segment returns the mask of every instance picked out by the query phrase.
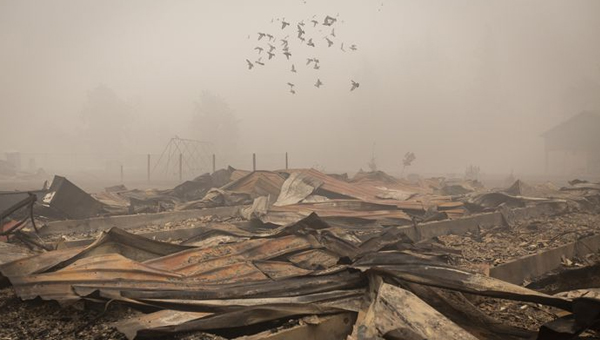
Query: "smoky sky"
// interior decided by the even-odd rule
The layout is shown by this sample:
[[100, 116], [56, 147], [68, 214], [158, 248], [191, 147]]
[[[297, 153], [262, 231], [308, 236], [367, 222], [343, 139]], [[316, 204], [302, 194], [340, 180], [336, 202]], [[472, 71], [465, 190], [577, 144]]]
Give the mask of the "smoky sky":
[[[330, 171], [351, 171], [364, 168], [374, 152], [379, 168], [392, 172], [400, 170], [402, 155], [411, 150], [418, 157], [410, 171], [425, 173], [464, 172], [466, 165], [479, 165], [484, 173], [538, 173], [543, 171], [543, 141], [539, 134], [583, 110], [600, 110], [600, 7], [599, 1], [504, 1], [369, 1], [347, 0], [331, 1], [297, 0], [249, 1], [42, 1], [0, 0], [0, 152], [16, 150], [26, 153], [82, 153], [83, 112], [90, 92], [99, 86], [107, 87], [131, 107], [126, 139], [120, 148], [105, 153], [136, 154], [159, 153], [171, 136], [203, 139], [190, 125], [195, 104], [205, 90], [225, 100], [238, 119], [238, 154], [278, 155], [289, 151], [292, 167], [320, 166]], [[358, 45], [358, 51], [343, 53], [336, 47], [317, 46], [314, 50], [301, 49], [297, 56], [319, 56], [321, 70], [302, 68], [293, 75], [285, 58], [280, 55], [267, 65], [248, 70], [245, 58], [256, 59], [257, 32], [269, 32], [281, 37], [281, 28], [270, 20], [284, 17], [293, 24], [315, 15], [340, 17], [336, 31], [339, 40]], [[296, 95], [289, 94], [287, 82], [296, 83]], [[358, 81], [361, 87], [350, 93], [350, 80]], [[325, 85], [318, 89], [312, 85], [318, 77]], [[111, 138], [109, 131], [95, 139]], [[245, 165], [233, 156], [230, 163]], [[109, 115], [109, 119], [120, 120], [119, 116]]]

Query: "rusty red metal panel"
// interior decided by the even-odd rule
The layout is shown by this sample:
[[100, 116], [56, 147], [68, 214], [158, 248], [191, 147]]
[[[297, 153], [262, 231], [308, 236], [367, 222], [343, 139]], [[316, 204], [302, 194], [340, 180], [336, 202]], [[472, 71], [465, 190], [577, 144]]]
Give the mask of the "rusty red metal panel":
[[314, 272], [313, 270], [309, 270], [298, 267], [289, 262], [277, 261], [257, 261], [253, 264], [266, 275], [270, 278], [274, 280], [308, 275]]
[[267, 171], [254, 171], [236, 180], [227, 184], [220, 188], [223, 190], [246, 193], [251, 195], [253, 198], [270, 195], [274, 200], [278, 196], [285, 179], [283, 176], [275, 172]]

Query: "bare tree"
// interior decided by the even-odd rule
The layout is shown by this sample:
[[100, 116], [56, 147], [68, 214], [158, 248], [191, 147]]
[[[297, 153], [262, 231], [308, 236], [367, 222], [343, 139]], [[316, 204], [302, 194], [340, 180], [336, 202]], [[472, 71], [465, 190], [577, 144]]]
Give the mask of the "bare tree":
[[132, 106], [118, 96], [113, 90], [106, 86], [100, 85], [88, 93], [87, 100], [81, 113], [84, 124], [83, 133], [91, 152], [97, 154], [106, 154], [117, 155], [122, 153], [127, 134], [133, 120], [133, 110]]
[[403, 164], [403, 166], [401, 176], [405, 175], [404, 174], [405, 168], [411, 165], [414, 160], [416, 160], [416, 157], [414, 153], [412, 152], [407, 152], [404, 157], [402, 162]]
[[375, 152], [375, 143], [373, 143], [372, 157], [371, 158], [367, 165], [368, 165], [369, 168], [371, 172], [374, 172], [378, 170], [376, 161]]

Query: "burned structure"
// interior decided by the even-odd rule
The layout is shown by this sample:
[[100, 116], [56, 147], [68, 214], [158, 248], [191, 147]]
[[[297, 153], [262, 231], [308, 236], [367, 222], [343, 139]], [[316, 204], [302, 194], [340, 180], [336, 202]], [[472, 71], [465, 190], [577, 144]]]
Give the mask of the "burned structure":
[[[123, 340], [146, 339], [179, 340], [600, 340], [600, 38], [600, 1], [349, 1], [56, 1], [0, 0], [0, 311], [0, 340]], [[563, 115], [581, 113], [556, 126]]]
[[[574, 339], [582, 335], [593, 336], [600, 321], [599, 277], [600, 225], [600, 184], [578, 180], [560, 189], [549, 184], [531, 185], [518, 180], [510, 188], [489, 190], [474, 180], [420, 179], [414, 183], [379, 172], [359, 172], [355, 176], [329, 175], [310, 169], [253, 172], [228, 168], [204, 175], [169, 190], [130, 190], [121, 185], [90, 195], [59, 175], [47, 189], [27, 200], [31, 222], [13, 207], [2, 217], [19, 222], [19, 228], [4, 228], [9, 243], [0, 248], [0, 269], [8, 321], [0, 332], [8, 338], [36, 337], [45, 338], [115, 337], [119, 338], [300, 339]], [[36, 311], [31, 301], [46, 307], [44, 313], [61, 313], [63, 321], [46, 320], [42, 325], [16, 321], [24, 313]]]
[[545, 163], [546, 173], [566, 175], [593, 175], [598, 176], [600, 172], [600, 113], [597, 112], [585, 111], [573, 117], [559, 125], [545, 132], [542, 136], [545, 142]]

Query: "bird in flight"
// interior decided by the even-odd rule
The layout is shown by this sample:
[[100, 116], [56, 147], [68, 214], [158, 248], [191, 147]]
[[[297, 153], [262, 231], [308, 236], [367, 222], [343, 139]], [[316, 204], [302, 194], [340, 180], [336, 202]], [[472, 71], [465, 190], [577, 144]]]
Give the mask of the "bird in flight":
[[328, 26], [330, 26], [334, 24], [337, 20], [338, 19], [328, 16], [326, 16], [324, 20], [323, 25]]
[[305, 32], [299, 24], [297, 25], [298, 33], [298, 38], [302, 38], [302, 35], [306, 33]]
[[248, 65], [248, 69], [251, 70], [254, 66], [252, 62], [247, 59], [246, 60]]
[[286, 84], [290, 86], [290, 93], [295, 94], [296, 92], [295, 93], [294, 86], [296, 86], [292, 83], [289, 82]]
[[282, 47], [283, 46], [287, 46], [288, 44], [288, 43], [287, 39], [280, 39]]
[[284, 20], [282, 20], [282, 29], [284, 29], [291, 24], [289, 24], [289, 23]]
[[317, 81], [314, 86], [318, 88], [321, 88], [319, 87], [323, 85], [323, 83], [319, 80], [321, 79], [317, 79]]
[[264, 66], [265, 64], [261, 61], [262, 57], [260, 58], [256, 61], [254, 62], [259, 65]]
[[357, 49], [356, 45], [354, 44], [350, 46], [350, 48], [351, 50], [356, 51]]
[[311, 37], [307, 43], [308, 46], [315, 47], [314, 43], [313, 42]]
[[260, 55], [263, 51], [263, 48], [261, 47], [255, 47], [254, 50], [257, 50]]
[[341, 48], [340, 49], [344, 52], [346, 52], [344, 48], [344, 43], [341, 43]]
[[270, 34], [266, 34], [266, 35], [269, 39], [269, 41], [270, 41], [274, 40], [274, 36]]
[[271, 60], [275, 55], [274, 53], [268, 52], [267, 51], [268, 56], [268, 60]]
[[326, 40], [328, 44], [328, 47], [330, 47], [335, 43], [327, 37], [325, 37]]
[[258, 40], [260, 40], [266, 36], [266, 34], [264, 33], [258, 32]]
[[292, 63], [291, 72], [296, 73], [295, 65], [293, 64]]
[[276, 49], [276, 47], [270, 44], [268, 44], [269, 48], [269, 52], [271, 52]]
[[351, 80], [352, 84], [352, 86], [350, 90], [351, 91], [352, 91], [359, 87], [361, 85], [353, 80]]
[[311, 20], [312, 24], [313, 22], [313, 27], [317, 27], [316, 26], [319, 22], [316, 20]]
[[288, 61], [289, 59], [292, 54], [288, 51], [287, 50], [283, 53], [286, 57]]
[[335, 28], [332, 28], [331, 34], [330, 35], [334, 37], [336, 37], [335, 32]]
[[319, 70], [320, 69], [320, 65], [317, 63], [319, 62], [315, 62], [314, 67], [312, 67], [316, 70]]

